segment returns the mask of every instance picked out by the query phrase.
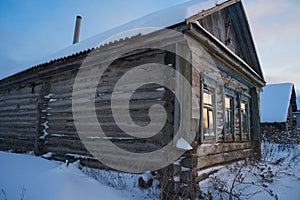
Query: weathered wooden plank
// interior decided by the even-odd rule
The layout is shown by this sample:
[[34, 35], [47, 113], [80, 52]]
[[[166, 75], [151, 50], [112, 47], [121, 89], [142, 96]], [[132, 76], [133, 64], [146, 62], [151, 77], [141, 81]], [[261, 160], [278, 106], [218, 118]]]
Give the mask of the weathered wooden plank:
[[[67, 87], [62, 84], [62, 85], [58, 87], [54, 87], [52, 86], [50, 93], [54, 95], [50, 97], [52, 98], [50, 99], [67, 99], [72, 97], [73, 87]], [[104, 94], [111, 94], [113, 91], [113, 84], [105, 85], [104, 86], [103, 84], [98, 86], [96, 92], [95, 96], [100, 96]], [[140, 91], [148, 91], [155, 90], [162, 87], [160, 86], [149, 84], [146, 85], [142, 87], [144, 88], [137, 90]], [[136, 84], [137, 83], [132, 83], [134, 84], [130, 84], [122, 85], [122, 90], [125, 92], [133, 90], [130, 88], [135, 88]], [[86, 94], [87, 93], [83, 90], [78, 93], [74, 93], [74, 95]]]
[[[34, 116], [36, 112], [34, 111], [36, 111], [35, 108], [28, 108], [30, 109], [24, 108], [17, 110], [15, 108], [9, 107], [7, 108], [0, 108], [0, 111], [4, 113], [5, 112], [12, 113], [10, 112], [15, 112], [16, 114], [11, 115], [14, 116], [18, 114], [16, 113], [20, 113], [20, 115], [28, 115], [33, 114]], [[30, 105], [26, 107], [31, 107]]]
[[1, 122], [1, 126], [3, 127], [4, 126], [10, 127], [21, 128], [25, 128], [36, 127], [36, 124], [31, 122], [17, 121], [19, 122]]
[[15, 109], [13, 110], [7, 110], [4, 112], [0, 112], [0, 118], [7, 116], [13, 117], [16, 116], [24, 116], [22, 117], [32, 116], [32, 115], [34, 116], [37, 112], [37, 110], [35, 109], [30, 110], [16, 111]]
[[22, 152], [31, 151], [33, 150], [34, 140], [35, 139], [21, 138], [6, 138], [4, 139], [0, 138], [0, 149], [11, 149], [15, 152]]
[[20, 116], [16, 115], [11, 116], [9, 115], [5, 116], [1, 116], [0, 119], [1, 122], [9, 122], [14, 123], [20, 121], [36, 122], [36, 119], [35, 114], [31, 115], [26, 115], [27, 114], [23, 115]]
[[[130, 101], [130, 109], [133, 110], [139, 109], [140, 110], [144, 110], [155, 104], [163, 105], [166, 109], [171, 111], [173, 106], [172, 102], [171, 102], [164, 100], [156, 100], [158, 99], [150, 100], [152, 99], [148, 100], [144, 100], [134, 101]], [[73, 114], [72, 113], [72, 109], [70, 102], [66, 102], [66, 103], [59, 106], [51, 107], [49, 105], [49, 110], [48, 108], [47, 113], [51, 113], [51, 115], [47, 118], [52, 118], [53, 116], [52, 115], [58, 113], [64, 117], [68, 117], [66, 118], [69, 119], [68, 116]], [[104, 112], [110, 110], [111, 108], [111, 102], [109, 101], [104, 101], [100, 100], [102, 101], [96, 101], [96, 111]], [[114, 106], [114, 108], [119, 109], [121, 109], [125, 107], [124, 102], [121, 103], [123, 104], [118, 104]], [[85, 109], [85, 104], [81, 104], [76, 108], [78, 109], [82, 108], [86, 111], [91, 111]], [[55, 115], [59, 118], [61, 117], [59, 116]]]
[[20, 93], [16, 94], [0, 94], [0, 102], [4, 101], [19, 100], [25, 99], [36, 98], [37, 96], [36, 94], [32, 94], [29, 92], [27, 93], [23, 93], [25, 94]]
[[4, 127], [0, 127], [0, 133], [1, 137], [4, 136], [2, 137], [6, 136], [4, 137], [9, 137], [9, 135], [10, 133], [15, 134], [27, 135], [29, 136], [35, 133], [35, 131], [34, 127], [23, 127], [25, 128], [21, 127], [17, 128], [18, 127], [10, 127], [6, 126]]
[[[47, 151], [56, 153], [61, 154], [75, 154], [84, 155], [84, 156], [88, 154], [88, 152], [80, 141], [64, 140], [63, 142], [61, 137], [60, 140], [56, 140], [56, 138], [52, 137], [53, 138], [48, 138], [48, 142], [46, 146], [47, 150]], [[153, 151], [157, 149], [157, 146], [149, 143], [150, 142], [144, 143], [146, 142], [137, 142], [136, 140], [132, 140], [131, 142], [123, 140], [124, 141], [114, 141], [115, 144], [119, 146], [119, 147], [127, 150], [128, 151], [137, 152], [141, 152], [145, 151], [146, 148], [148, 152]], [[92, 152], [98, 152], [105, 156], [112, 156], [111, 158], [115, 157], [113, 151], [107, 146], [107, 142], [101, 141], [102, 140], [98, 140], [96, 141], [94, 140], [89, 143], [89, 148], [91, 148]], [[117, 155], [130, 160], [135, 159], [131, 157], [133, 156], [123, 155]], [[62, 145], [57, 145], [57, 144], [61, 144]]]
[[34, 97], [28, 98], [23, 98], [11, 100], [4, 100], [0, 101], [0, 107], [12, 105], [12, 104], [14, 105], [19, 104], [17, 105], [30, 104], [35, 104], [37, 102], [37, 98], [33, 96]]
[[251, 147], [251, 143], [249, 142], [240, 142], [236, 143], [222, 143], [214, 145], [212, 144], [200, 145], [197, 149], [197, 155], [200, 156], [210, 155], [222, 152], [228, 152], [238, 150], [247, 149]]
[[252, 149], [245, 149], [241, 150], [236, 150], [234, 151], [217, 153], [210, 155], [203, 156], [198, 158], [198, 160], [197, 169], [201, 169], [215, 165], [226, 163], [234, 161], [243, 159], [249, 157], [251, 157], [252, 151]]

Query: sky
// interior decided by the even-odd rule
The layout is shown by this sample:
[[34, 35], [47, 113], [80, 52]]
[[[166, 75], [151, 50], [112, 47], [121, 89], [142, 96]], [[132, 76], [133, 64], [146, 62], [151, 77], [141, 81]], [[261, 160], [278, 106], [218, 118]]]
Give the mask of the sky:
[[[1, 39], [0, 52], [0, 79], [29, 67], [31, 63], [56, 52], [72, 44], [76, 15], [80, 15], [83, 17], [80, 40], [83, 40], [104, 31], [155, 11], [178, 4], [186, 2], [186, 0], [130, 0], [123, 1], [119, 0], [88, 0], [84, 1], [76, 0], [0, 0], [0, 35]], [[298, 60], [300, 53], [300, 0], [242, 0], [249, 22], [259, 58], [263, 71], [267, 83], [291, 82], [295, 84], [298, 96], [300, 96], [300, 64]]]

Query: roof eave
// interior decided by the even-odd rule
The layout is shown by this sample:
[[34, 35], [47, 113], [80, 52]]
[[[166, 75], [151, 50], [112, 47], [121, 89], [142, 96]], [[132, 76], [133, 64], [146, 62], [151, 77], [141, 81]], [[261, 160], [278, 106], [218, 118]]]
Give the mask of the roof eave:
[[[249, 36], [252, 43], [254, 47], [253, 51], [255, 55], [255, 60], [256, 58], [257, 63], [259, 66], [261, 73], [261, 75], [259, 76], [263, 77], [261, 78], [265, 80], [264, 78], [264, 74], [261, 66], [259, 60], [258, 54], [255, 47], [256, 46], [255, 43], [254, 39], [252, 34], [249, 35]], [[252, 32], [251, 29], [248, 18], [246, 14], [246, 12], [242, 2], [240, 0], [240, 6], [241, 4], [242, 11], [244, 14], [244, 15], [246, 22], [247, 27], [246, 27], [250, 33]]]
[[200, 19], [212, 14], [213, 13], [223, 9], [229, 6], [241, 1], [242, 0], [229, 0], [220, 4], [218, 4], [214, 7], [207, 10], [205, 10], [201, 12], [186, 19], [186, 22], [189, 23], [193, 22]]

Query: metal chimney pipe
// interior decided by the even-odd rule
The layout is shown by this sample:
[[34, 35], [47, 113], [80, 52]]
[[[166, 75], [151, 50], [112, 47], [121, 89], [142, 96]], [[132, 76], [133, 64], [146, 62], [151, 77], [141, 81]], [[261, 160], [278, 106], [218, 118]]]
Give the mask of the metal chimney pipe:
[[73, 44], [77, 43], [79, 40], [80, 34], [81, 24], [82, 18], [81, 16], [77, 16], [76, 19], [76, 23], [74, 33]]

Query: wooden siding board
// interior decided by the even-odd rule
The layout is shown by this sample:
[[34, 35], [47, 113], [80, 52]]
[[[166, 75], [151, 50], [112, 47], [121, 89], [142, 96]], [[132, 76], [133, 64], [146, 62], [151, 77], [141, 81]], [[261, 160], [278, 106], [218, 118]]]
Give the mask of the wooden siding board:
[[198, 162], [197, 169], [199, 170], [212, 166], [217, 165], [224, 164], [235, 161], [247, 158], [247, 157], [251, 157], [252, 153], [252, 149], [251, 148], [247, 148], [249, 149], [235, 150], [228, 152], [215, 153], [215, 154], [208, 155], [201, 157], [198, 158]]
[[[262, 72], [258, 60], [252, 38], [244, 11], [240, 2], [235, 4], [234, 4], [227, 7], [219, 10], [209, 15], [205, 15], [204, 17], [200, 17], [197, 19], [200, 23], [205, 29], [216, 37], [232, 51], [237, 55], [243, 59], [262, 77]], [[231, 22], [231, 27], [228, 31], [226, 26], [227, 22]], [[229, 43], [227, 43], [227, 39], [231, 39]], [[227, 37], [224, 38], [227, 34]]]

